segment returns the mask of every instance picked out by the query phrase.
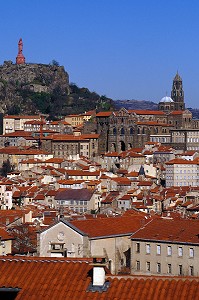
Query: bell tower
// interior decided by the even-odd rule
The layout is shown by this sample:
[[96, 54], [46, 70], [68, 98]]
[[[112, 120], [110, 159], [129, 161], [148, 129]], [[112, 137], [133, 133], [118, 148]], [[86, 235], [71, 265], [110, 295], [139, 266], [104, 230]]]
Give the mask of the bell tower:
[[23, 50], [23, 44], [22, 39], [21, 37], [18, 43], [18, 54], [16, 58], [16, 64], [25, 64], [25, 58], [22, 52]]
[[182, 79], [177, 72], [177, 73], [173, 80], [173, 84], [171, 93], [171, 97], [174, 102], [175, 108], [175, 110], [185, 110], [184, 95], [183, 87], [182, 83]]

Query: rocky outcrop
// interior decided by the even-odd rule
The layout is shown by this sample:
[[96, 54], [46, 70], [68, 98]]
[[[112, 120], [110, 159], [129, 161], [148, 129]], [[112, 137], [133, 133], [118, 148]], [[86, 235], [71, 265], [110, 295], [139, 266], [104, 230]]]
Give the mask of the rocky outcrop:
[[21, 114], [30, 112], [33, 113], [39, 111], [39, 108], [37, 104], [34, 100], [41, 97], [44, 98], [49, 98], [49, 103], [51, 99], [51, 96], [56, 94], [63, 97], [68, 95], [70, 93], [69, 82], [69, 77], [67, 73], [62, 66], [51, 65], [37, 64], [14, 64], [10, 61], [6, 61], [0, 68], [0, 112], [7, 113], [14, 108], [19, 110]]

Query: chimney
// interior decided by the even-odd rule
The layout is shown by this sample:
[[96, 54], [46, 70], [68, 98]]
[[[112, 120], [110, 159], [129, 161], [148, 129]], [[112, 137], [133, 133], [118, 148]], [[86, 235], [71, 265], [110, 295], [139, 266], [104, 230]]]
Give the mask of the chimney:
[[105, 282], [105, 268], [106, 264], [105, 262], [105, 258], [94, 257], [93, 260], [93, 286], [103, 286]]
[[105, 292], [109, 288], [110, 282], [108, 281], [106, 281], [105, 274], [106, 261], [105, 257], [93, 257], [93, 263], [91, 264], [93, 267], [93, 272], [92, 284], [91, 282], [87, 290], [92, 291]]

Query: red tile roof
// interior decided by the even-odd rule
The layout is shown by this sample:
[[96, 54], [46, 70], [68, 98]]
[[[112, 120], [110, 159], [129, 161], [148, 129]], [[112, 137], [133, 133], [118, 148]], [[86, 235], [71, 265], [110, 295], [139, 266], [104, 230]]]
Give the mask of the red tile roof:
[[6, 240], [10, 240], [15, 238], [10, 234], [3, 228], [0, 228], [0, 236], [1, 240], [5, 241]]
[[183, 164], [183, 165], [186, 164], [190, 165], [199, 164], [199, 161], [197, 160], [192, 160], [192, 161], [180, 158], [176, 158], [174, 159], [167, 162], [166, 161], [166, 165], [171, 165], [178, 164], [176, 165]]
[[5, 114], [4, 119], [41, 119], [41, 116], [39, 115], [6, 115]]
[[132, 239], [149, 240], [162, 241], [166, 241], [178, 243], [180, 242], [183, 243], [199, 244], [199, 236], [198, 238], [199, 230], [199, 220], [194, 220], [180, 219], [176, 220], [172, 219], [168, 219], [158, 218], [159, 219], [154, 219], [143, 227], [143, 228], [139, 230], [134, 234], [132, 235]]
[[150, 181], [139, 181], [138, 184], [138, 186], [151, 186], [153, 183]]
[[186, 111], [180, 111], [182, 110], [178, 111], [174, 111], [170, 112], [170, 115], [181, 115]]
[[132, 299], [149, 300], [194, 300], [198, 299], [199, 283], [198, 278], [182, 277], [184, 278], [170, 277], [152, 277], [148, 278], [145, 276], [140, 277], [126, 276], [120, 277], [112, 276], [108, 273], [105, 279], [111, 283], [107, 290], [103, 292], [95, 291], [88, 291], [88, 287], [92, 281], [91, 277], [91, 273], [92, 268], [90, 259], [51, 258], [27, 257], [19, 257], [0, 257], [0, 288], [19, 288], [19, 292], [16, 296], [15, 300], [22, 300], [27, 299], [31, 300], [42, 299], [59, 300], [63, 299], [70, 300], [119, 300], [128, 300]]
[[74, 135], [58, 134], [52, 134], [54, 135], [45, 136], [47, 137], [43, 137], [41, 138], [45, 140], [62, 141], [80, 141], [84, 140], [83, 141], [91, 139], [97, 139], [99, 138], [99, 134], [84, 134], [76, 136]]
[[100, 112], [96, 114], [96, 117], [108, 117], [113, 113], [111, 111], [107, 111], [105, 112]]
[[128, 216], [104, 218], [98, 219], [97, 218], [89, 220], [81, 220], [71, 221], [72, 225], [73, 225], [81, 231], [85, 233], [91, 238], [104, 236], [123, 235], [131, 234], [139, 229], [142, 223], [146, 224], [144, 223], [150, 222], [148, 221], [152, 219], [147, 220], [143, 215], [138, 215], [134, 216]]
[[117, 152], [109, 152], [104, 155], [106, 157], [118, 157], [119, 155], [119, 153]]
[[46, 159], [45, 163], [57, 163], [59, 164], [65, 161], [64, 160], [63, 158], [51, 158], [47, 160]]

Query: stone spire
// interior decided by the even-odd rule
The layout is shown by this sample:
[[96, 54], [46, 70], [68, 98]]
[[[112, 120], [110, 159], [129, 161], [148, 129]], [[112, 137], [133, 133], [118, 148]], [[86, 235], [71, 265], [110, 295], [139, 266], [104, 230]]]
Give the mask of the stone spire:
[[16, 58], [16, 64], [25, 64], [25, 58], [22, 52], [23, 48], [23, 44], [22, 39], [21, 37], [18, 43], [18, 54]]

